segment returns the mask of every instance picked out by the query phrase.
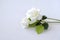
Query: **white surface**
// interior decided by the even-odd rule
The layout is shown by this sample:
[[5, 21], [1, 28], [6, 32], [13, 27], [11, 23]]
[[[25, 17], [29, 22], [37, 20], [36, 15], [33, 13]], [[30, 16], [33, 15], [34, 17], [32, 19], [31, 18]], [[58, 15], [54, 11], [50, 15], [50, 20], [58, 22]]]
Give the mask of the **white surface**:
[[34, 30], [28, 30], [28, 31], [22, 28], [24, 26], [20, 26], [19, 23], [24, 16], [25, 18], [25, 12], [26, 14], [27, 10], [33, 7], [35, 7], [41, 9], [41, 14], [44, 15], [48, 16], [48, 17], [60, 19], [60, 0], [0, 0], [0, 40], [60, 40], [60, 24], [50, 24], [49, 28], [50, 26], [50, 29], [49, 30], [39, 35], [38, 36]]

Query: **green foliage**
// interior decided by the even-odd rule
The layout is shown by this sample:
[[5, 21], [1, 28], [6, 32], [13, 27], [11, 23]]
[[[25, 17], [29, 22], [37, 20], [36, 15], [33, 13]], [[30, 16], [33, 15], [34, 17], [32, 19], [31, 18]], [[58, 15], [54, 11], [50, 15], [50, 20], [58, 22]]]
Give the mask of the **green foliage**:
[[42, 20], [47, 19], [47, 18], [44, 14], [42, 17]]
[[40, 20], [37, 20], [37, 21], [31, 24], [29, 24], [29, 27], [34, 27], [38, 25], [40, 25]]
[[36, 32], [39, 34], [43, 32], [44, 30], [44, 26], [40, 25], [36, 26]]
[[[44, 21], [44, 20], [48, 18], [46, 16], [42, 16], [42, 19], [40, 20], [35, 20], [37, 21], [33, 23], [28, 25], [30, 27], [36, 27], [36, 31], [38, 35], [39, 34], [43, 32], [45, 28], [45, 30], [47, 30], [49, 25], [48, 24], [48, 23]], [[28, 19], [31, 21], [31, 19], [29, 17]], [[43, 21], [43, 24], [42, 22]]]
[[44, 29], [48, 29], [48, 25], [49, 27], [48, 23], [44, 22], [46, 23], [41, 24], [44, 26]]
[[30, 20], [32, 19], [28, 18], [29, 21], [32, 21]]

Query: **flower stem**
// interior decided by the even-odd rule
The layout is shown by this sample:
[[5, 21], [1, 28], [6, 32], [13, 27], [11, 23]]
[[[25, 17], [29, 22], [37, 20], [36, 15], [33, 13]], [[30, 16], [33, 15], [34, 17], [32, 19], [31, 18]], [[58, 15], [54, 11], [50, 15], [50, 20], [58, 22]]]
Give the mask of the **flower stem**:
[[60, 23], [60, 21], [42, 21], [42, 22], [53, 23]]
[[50, 18], [46, 18], [49, 19], [59, 21], [60, 21], [59, 19]]
[[50, 23], [60, 23], [60, 22], [47, 22]]

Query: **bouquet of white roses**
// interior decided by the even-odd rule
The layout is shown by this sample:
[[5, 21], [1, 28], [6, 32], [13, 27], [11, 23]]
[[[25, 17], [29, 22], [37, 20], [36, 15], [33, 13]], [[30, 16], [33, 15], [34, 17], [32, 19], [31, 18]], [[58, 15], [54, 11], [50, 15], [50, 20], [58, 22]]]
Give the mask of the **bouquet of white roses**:
[[23, 18], [22, 23], [24, 26], [24, 28], [28, 28], [29, 26], [29, 28], [36, 27], [36, 32], [39, 34], [43, 32], [43, 31], [48, 29], [49, 26], [47, 21], [44, 20], [49, 19], [60, 21], [60, 20], [56, 19], [48, 18], [44, 15], [40, 15], [40, 10], [36, 8], [31, 8], [33, 9], [28, 10], [26, 14], [26, 16], [27, 17]]

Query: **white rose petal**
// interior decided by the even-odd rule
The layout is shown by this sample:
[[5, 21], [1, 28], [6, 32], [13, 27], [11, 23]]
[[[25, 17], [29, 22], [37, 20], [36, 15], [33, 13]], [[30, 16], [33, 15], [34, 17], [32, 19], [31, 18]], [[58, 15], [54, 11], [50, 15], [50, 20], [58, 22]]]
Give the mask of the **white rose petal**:
[[22, 21], [23, 22], [21, 22], [24, 27], [22, 28], [27, 28], [29, 23], [31, 22], [25, 17]]
[[42, 15], [39, 15], [37, 19], [37, 20], [41, 20], [42, 19]]

